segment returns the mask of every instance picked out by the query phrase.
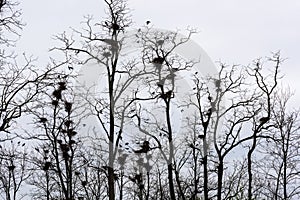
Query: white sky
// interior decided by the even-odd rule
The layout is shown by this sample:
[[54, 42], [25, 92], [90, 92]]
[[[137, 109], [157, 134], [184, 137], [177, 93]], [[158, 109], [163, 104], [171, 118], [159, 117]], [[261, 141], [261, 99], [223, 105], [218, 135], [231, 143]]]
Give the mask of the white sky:
[[[188, 26], [197, 28], [200, 32], [192, 38], [198, 42], [209, 55], [213, 61], [223, 61], [229, 64], [250, 64], [252, 60], [262, 56], [269, 56], [272, 51], [281, 50], [283, 56], [289, 58], [283, 66], [282, 71], [285, 75], [284, 80], [295, 90], [300, 81], [298, 77], [300, 61], [300, 0], [205, 0], [187, 0], [183, 1], [175, 0], [129, 0], [128, 4], [132, 11], [132, 16], [135, 28], [144, 25], [146, 20], [150, 20], [155, 27], [172, 30], [178, 29], [184, 29]], [[50, 1], [32, 0], [21, 1], [20, 7], [23, 9], [23, 18], [27, 25], [22, 33], [22, 37], [18, 44], [19, 51], [24, 51], [35, 56], [39, 57], [41, 63], [46, 63], [48, 55], [47, 50], [52, 47], [56, 43], [50, 38], [54, 35], [62, 32], [70, 27], [79, 27], [84, 15], [92, 15], [97, 19], [101, 19], [105, 16], [104, 11], [104, 4], [102, 0], [87, 0], [83, 2], [82, 0], [54, 0]], [[300, 94], [297, 94], [297, 99], [300, 99]]]

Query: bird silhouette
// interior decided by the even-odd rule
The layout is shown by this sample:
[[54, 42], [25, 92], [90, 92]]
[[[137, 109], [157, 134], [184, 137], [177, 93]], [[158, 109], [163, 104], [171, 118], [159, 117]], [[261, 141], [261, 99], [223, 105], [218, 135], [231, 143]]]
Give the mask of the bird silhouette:
[[138, 150], [134, 150], [135, 153], [146, 153], [150, 151], [151, 149], [150, 148], [149, 141], [144, 141], [141, 147], [142, 148]]
[[152, 61], [152, 63], [157, 64], [163, 64], [163, 63], [165, 59], [164, 58], [159, 56], [160, 57], [155, 57]]
[[59, 88], [58, 90], [54, 90], [52, 94], [57, 100], [61, 99], [62, 97], [61, 91]]
[[157, 43], [157, 45], [163, 45], [164, 41], [165, 40], [158, 40]]
[[217, 79], [215, 81], [215, 86], [218, 88], [220, 88], [221, 81]]
[[69, 113], [71, 112], [72, 107], [72, 103], [66, 101], [64, 102], [65, 104], [65, 111]]
[[205, 135], [198, 135], [198, 138], [203, 139], [205, 138]]
[[[67, 89], [66, 86], [66, 82], [58, 82], [59, 88], [59, 90], [66, 90]], [[73, 68], [72, 67], [72, 69], [73, 69]]]
[[47, 171], [47, 169], [48, 171], [51, 165], [51, 162], [45, 162], [45, 164], [43, 168], [43, 170]]
[[40, 120], [41, 123], [46, 123], [47, 122], [47, 118], [41, 117]]
[[259, 120], [261, 124], [266, 123], [268, 121], [269, 121], [270, 118], [268, 117], [261, 117], [263, 118], [259, 118], [261, 119]]

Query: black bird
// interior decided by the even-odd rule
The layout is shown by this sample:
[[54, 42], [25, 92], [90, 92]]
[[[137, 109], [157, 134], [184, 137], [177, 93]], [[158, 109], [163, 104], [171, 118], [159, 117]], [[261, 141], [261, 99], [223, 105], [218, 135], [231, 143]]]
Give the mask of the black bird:
[[61, 99], [62, 97], [61, 90], [54, 90], [52, 94], [57, 100]]
[[166, 96], [169, 98], [173, 97], [172, 96], [173, 91], [172, 90], [168, 90], [170, 91], [166, 92]]
[[112, 27], [113, 29], [117, 31], [118, 29], [119, 31], [120, 27], [118, 24], [114, 23], [113, 22]]
[[158, 40], [157, 43], [157, 45], [163, 45], [164, 41], [165, 40]]
[[65, 109], [69, 114], [71, 111], [72, 107], [72, 103], [66, 101], [64, 102], [65, 104]]
[[217, 79], [215, 81], [215, 86], [218, 88], [220, 88], [221, 81]]
[[149, 25], [151, 23], [148, 19], [148, 21], [146, 21], [146, 25]]
[[165, 59], [162, 57], [157, 57], [153, 59], [152, 62], [152, 63], [157, 64], [163, 64], [163, 63]]
[[111, 27], [113, 30], [113, 36], [117, 34], [117, 33], [120, 29], [120, 26], [118, 24], [114, 23], [113, 23]]
[[[67, 89], [66, 86], [66, 82], [58, 82], [59, 88], [59, 90], [66, 90]], [[73, 69], [73, 68], [72, 67], [72, 69]]]
[[199, 135], [197, 136], [201, 139], [204, 139], [205, 136], [203, 135]]
[[149, 141], [144, 141], [141, 147], [141, 149], [133, 151], [136, 153], [146, 153], [150, 151], [151, 149], [150, 148]]
[[41, 123], [46, 123], [47, 121], [47, 119], [43, 117], [41, 117], [40, 120]]
[[47, 169], [48, 171], [51, 165], [51, 163], [49, 162], [45, 162], [45, 164], [43, 168], [43, 170], [47, 171]]
[[263, 117], [259, 120], [261, 124], [266, 123], [268, 121], [269, 121], [270, 118], [268, 117]]

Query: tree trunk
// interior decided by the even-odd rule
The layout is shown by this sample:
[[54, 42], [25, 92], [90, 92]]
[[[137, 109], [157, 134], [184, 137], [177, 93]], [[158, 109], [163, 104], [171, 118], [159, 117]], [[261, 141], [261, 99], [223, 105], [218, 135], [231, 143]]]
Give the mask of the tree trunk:
[[108, 190], [109, 195], [108, 193], [109, 197], [109, 200], [113, 200], [115, 199], [114, 184], [114, 171], [112, 167], [108, 167], [108, 188], [109, 192]]
[[252, 190], [253, 175], [252, 172], [252, 155], [256, 147], [256, 133], [253, 138], [253, 141], [252, 146], [247, 155], [248, 167], [248, 200], [252, 200], [252, 195], [253, 197]]
[[222, 200], [222, 185], [223, 181], [222, 183], [223, 179], [222, 181], [223, 177], [223, 171], [224, 169], [223, 158], [219, 158], [218, 174], [218, 183], [217, 196], [217, 200]]
[[172, 164], [168, 164], [168, 177], [169, 187], [171, 200], [176, 200], [174, 185], [173, 180], [173, 173]]
[[208, 200], [209, 196], [208, 195], [208, 167], [207, 150], [207, 143], [206, 138], [204, 138], [203, 143], [203, 150], [204, 154], [203, 161], [203, 168], [204, 172], [203, 170], [204, 175], [203, 173], [204, 179], [204, 189], [203, 187], [204, 193], [204, 200]]
[[115, 125], [114, 116], [114, 108], [113, 89], [113, 79], [109, 81], [109, 85], [110, 101], [110, 119], [109, 126], [110, 124], [109, 137], [109, 154], [108, 173], [108, 188], [109, 200], [115, 200], [115, 189], [114, 170], [114, 123]]
[[165, 100], [166, 106], [166, 114], [168, 131], [169, 135], [168, 136], [169, 148], [169, 152], [168, 169], [168, 178], [170, 194], [171, 200], [175, 200], [176, 199], [174, 186], [173, 179], [173, 166], [172, 168], [173, 162], [174, 151], [173, 142], [171, 121], [170, 112], [170, 99], [166, 99], [168, 100]]

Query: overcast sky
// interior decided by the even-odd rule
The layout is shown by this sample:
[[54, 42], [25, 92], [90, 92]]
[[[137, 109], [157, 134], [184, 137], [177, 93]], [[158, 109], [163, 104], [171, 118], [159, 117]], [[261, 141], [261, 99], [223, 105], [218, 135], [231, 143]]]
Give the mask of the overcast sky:
[[[282, 71], [285, 75], [285, 82], [289, 84], [295, 90], [296, 86], [300, 84], [299, 72], [300, 58], [300, 0], [294, 0], [208, 0], [187, 0], [183, 1], [175, 0], [129, 0], [128, 4], [132, 11], [132, 17], [135, 27], [143, 26], [146, 20], [150, 20], [155, 27], [172, 30], [180, 29], [184, 29], [188, 26], [195, 27], [200, 32], [192, 38], [207, 52], [213, 61], [223, 61], [229, 64], [241, 64], [246, 65], [256, 58], [260, 57], [269, 56], [271, 52], [281, 50], [283, 56], [288, 59], [283, 66]], [[82, 0], [53, 0], [49, 1], [33, 0], [27, 0], [21, 2], [20, 6], [23, 11], [23, 18], [27, 25], [22, 33], [22, 37], [18, 44], [19, 50], [39, 57], [41, 63], [46, 63], [48, 55], [47, 50], [52, 47], [55, 43], [51, 38], [55, 35], [69, 29], [69, 27], [79, 27], [84, 15], [92, 15], [97, 19], [101, 19], [105, 16], [104, 11], [104, 4], [102, 0], [87, 0], [83, 2]], [[297, 99], [300, 99], [300, 94], [297, 94]]]

